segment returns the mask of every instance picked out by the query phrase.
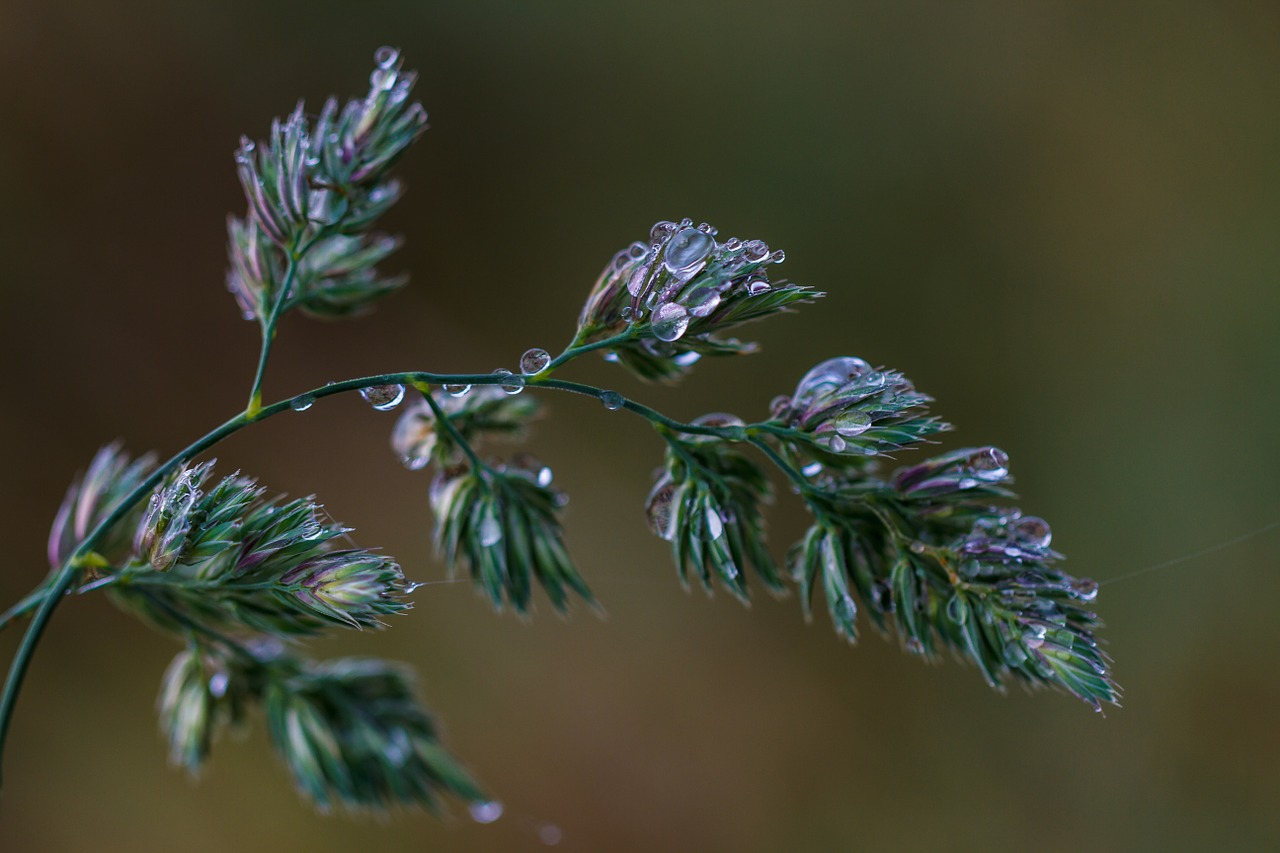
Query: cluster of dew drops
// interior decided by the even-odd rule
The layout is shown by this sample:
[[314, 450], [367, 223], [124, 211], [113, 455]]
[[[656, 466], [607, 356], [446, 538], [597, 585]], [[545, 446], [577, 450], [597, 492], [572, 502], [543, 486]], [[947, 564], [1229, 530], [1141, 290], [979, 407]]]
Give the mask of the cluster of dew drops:
[[[730, 238], [723, 243], [716, 242], [717, 229], [705, 222], [694, 226], [692, 219], [686, 218], [679, 222], [659, 221], [652, 227], [648, 243], [637, 241], [615, 255], [611, 267], [615, 274], [627, 276], [626, 287], [633, 300], [621, 310], [622, 320], [640, 323], [648, 310], [651, 331], [658, 340], [670, 343], [683, 337], [694, 319], [706, 317], [718, 308], [728, 292], [736, 286], [753, 296], [769, 292], [773, 288], [764, 273], [755, 274], [761, 265], [785, 261], [784, 251], [772, 250], [764, 241]], [[715, 255], [720, 257], [727, 276], [716, 276], [683, 293], [684, 286], [706, 268]], [[747, 272], [749, 266], [751, 273], [734, 276], [735, 271]]]

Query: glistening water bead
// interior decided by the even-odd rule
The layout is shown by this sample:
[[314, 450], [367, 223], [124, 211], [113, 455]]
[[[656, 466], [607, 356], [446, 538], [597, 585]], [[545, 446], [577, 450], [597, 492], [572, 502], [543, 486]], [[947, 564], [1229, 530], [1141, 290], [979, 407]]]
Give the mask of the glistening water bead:
[[470, 391], [472, 386], [468, 384], [446, 384], [442, 386], [444, 391], [452, 397], [460, 397], [464, 396]]
[[512, 395], [520, 393], [525, 388], [525, 380], [523, 376], [513, 374], [510, 370], [504, 368], [500, 368], [493, 371], [493, 375], [505, 377], [499, 386], [503, 392]]
[[600, 399], [605, 408], [611, 411], [615, 411], [622, 408], [626, 401], [621, 394], [613, 391], [603, 391], [600, 395]]
[[393, 409], [403, 401], [406, 391], [405, 386], [398, 384], [387, 384], [366, 387], [360, 390], [361, 397], [374, 409], [380, 411], [387, 411]]
[[687, 330], [690, 322], [688, 313], [684, 307], [676, 303], [666, 303], [655, 309], [651, 318], [651, 328], [654, 336], [660, 340], [669, 342], [679, 339]]
[[845, 438], [855, 437], [867, 431], [872, 424], [872, 417], [865, 412], [858, 410], [847, 410], [834, 419], [834, 427], [836, 432]]
[[528, 376], [537, 374], [547, 367], [551, 360], [551, 356], [545, 349], [537, 348], [531, 348], [522, 354], [519, 363], [521, 373]]
[[702, 262], [714, 249], [715, 241], [711, 236], [695, 228], [685, 227], [679, 231], [668, 241], [663, 258], [664, 267], [673, 272], [686, 270]]
[[294, 397], [289, 404], [294, 411], [300, 412], [305, 411], [314, 405], [315, 399], [312, 395], [306, 394]]

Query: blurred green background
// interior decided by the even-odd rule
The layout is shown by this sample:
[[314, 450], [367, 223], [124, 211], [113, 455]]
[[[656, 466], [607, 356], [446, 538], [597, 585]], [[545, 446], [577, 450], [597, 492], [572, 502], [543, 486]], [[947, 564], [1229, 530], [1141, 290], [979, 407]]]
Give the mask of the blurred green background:
[[[0, 275], [5, 303], [0, 438], [9, 451], [0, 485], [5, 605], [44, 574], [44, 534], [69, 481], [106, 439], [171, 453], [243, 404], [258, 342], [223, 288], [225, 213], [243, 210], [230, 155], [241, 132], [259, 136], [300, 97], [361, 93], [375, 47], [394, 43], [417, 69], [433, 128], [402, 165], [409, 193], [388, 224], [409, 238], [394, 265], [412, 271], [413, 285], [362, 323], [286, 322], [266, 386], [271, 399], [339, 378], [391, 369], [480, 370], [511, 366], [527, 346], [561, 347], [595, 273], [656, 219], [689, 216], [787, 250], [786, 275], [830, 292], [820, 305], [756, 328], [763, 354], [701, 366], [683, 388], [642, 388], [595, 360], [570, 374], [636, 394], [680, 418], [725, 409], [752, 419], [820, 358], [853, 354], [906, 371], [958, 428], [947, 445], [997, 443], [1011, 454], [1025, 509], [1049, 518], [1072, 571], [1102, 580], [1196, 552], [1277, 520], [1280, 319], [1280, 9], [1271, 4], [1185, 3], [321, 2], [0, 2]], [[1126, 705], [1101, 717], [1064, 695], [993, 694], [970, 667], [923, 665], [869, 631], [855, 650], [836, 641], [824, 616], [805, 626], [796, 603], [685, 594], [640, 509], [662, 447], [643, 422], [578, 399], [555, 397], [531, 444], [569, 494], [568, 543], [609, 614], [558, 620], [545, 605], [530, 624], [495, 615], [464, 585], [425, 586], [393, 631], [317, 643], [319, 655], [379, 653], [412, 662], [453, 746], [507, 807], [495, 825], [403, 815], [384, 822], [315, 816], [295, 795], [260, 732], [221, 744], [197, 783], [168, 768], [152, 710], [159, 677], [176, 646], [92, 597], [67, 602], [50, 625], [17, 711], [0, 804], [0, 851], [530, 850], [553, 823], [564, 851], [1117, 850], [1262, 850], [1280, 845], [1280, 641], [1274, 624], [1280, 531], [1102, 589], [1099, 602]], [[240, 433], [218, 451], [223, 471], [239, 468], [292, 495], [314, 493], [368, 545], [382, 545], [419, 581], [444, 576], [430, 549], [425, 477], [404, 471], [385, 446], [393, 418], [347, 398]], [[803, 516], [784, 490], [770, 527], [778, 554], [803, 530]], [[0, 637], [6, 660], [20, 633]]]

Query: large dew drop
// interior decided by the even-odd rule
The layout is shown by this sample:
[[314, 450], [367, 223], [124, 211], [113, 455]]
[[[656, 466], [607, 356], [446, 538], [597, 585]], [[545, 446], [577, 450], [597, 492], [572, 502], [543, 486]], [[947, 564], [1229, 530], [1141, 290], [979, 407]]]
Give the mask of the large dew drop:
[[622, 408], [625, 403], [625, 400], [622, 395], [614, 391], [608, 391], [601, 392], [600, 399], [605, 408], [611, 411], [615, 411]]
[[681, 301], [691, 315], [700, 318], [709, 316], [721, 304], [722, 298], [720, 291], [720, 285], [714, 282], [708, 282], [694, 287]]
[[487, 548], [496, 544], [502, 539], [503, 533], [502, 528], [493, 509], [489, 507], [481, 520], [477, 530], [477, 538], [480, 545]]
[[442, 386], [444, 391], [452, 397], [460, 397], [465, 396], [470, 391], [472, 386], [468, 384], [446, 384]]
[[988, 447], [975, 452], [969, 459], [969, 468], [978, 479], [989, 482], [1000, 480], [1008, 475], [1008, 457], [1006, 453], [998, 448]]
[[820, 363], [807, 372], [798, 385], [796, 394], [797, 398], [809, 399], [816, 395], [832, 391], [852, 382], [859, 380], [873, 372], [871, 367], [865, 360], [855, 357], [837, 357]]
[[679, 339], [687, 330], [690, 322], [688, 313], [684, 307], [676, 303], [667, 303], [658, 307], [653, 313], [651, 320], [651, 326], [654, 336], [660, 340], [669, 342]]
[[1044, 519], [1033, 516], [1027, 516], [1017, 520], [1012, 526], [1012, 532], [1020, 540], [1026, 544], [1038, 549], [1044, 549], [1050, 545], [1052, 538], [1050, 526]]
[[549, 353], [545, 349], [537, 348], [531, 348], [521, 355], [519, 363], [521, 373], [528, 376], [537, 374], [547, 367], [551, 360]]
[[398, 384], [386, 384], [366, 387], [360, 390], [361, 397], [377, 411], [387, 411], [393, 409], [403, 401], [406, 391], [405, 386]]
[[288, 405], [295, 411], [300, 412], [305, 411], [314, 405], [315, 399], [312, 395], [304, 394], [293, 398]]
[[667, 243], [662, 262], [670, 272], [677, 272], [687, 270], [701, 263], [714, 250], [715, 242], [711, 236], [695, 228], [687, 227], [677, 232]]
[[845, 438], [855, 437], [867, 431], [872, 424], [872, 417], [865, 412], [858, 410], [847, 410], [839, 415], [834, 421], [835, 431], [841, 436]]

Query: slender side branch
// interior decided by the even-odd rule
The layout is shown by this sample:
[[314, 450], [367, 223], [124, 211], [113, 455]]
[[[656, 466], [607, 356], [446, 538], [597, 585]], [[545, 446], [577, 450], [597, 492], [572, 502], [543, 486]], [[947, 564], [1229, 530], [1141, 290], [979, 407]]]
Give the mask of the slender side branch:
[[261, 408], [262, 394], [261, 390], [279, 318], [286, 303], [289, 292], [297, 275], [298, 267], [303, 253], [298, 251], [295, 249], [288, 252], [288, 265], [284, 276], [274, 300], [269, 314], [261, 323], [262, 340], [259, 358], [245, 413], [252, 418]]

